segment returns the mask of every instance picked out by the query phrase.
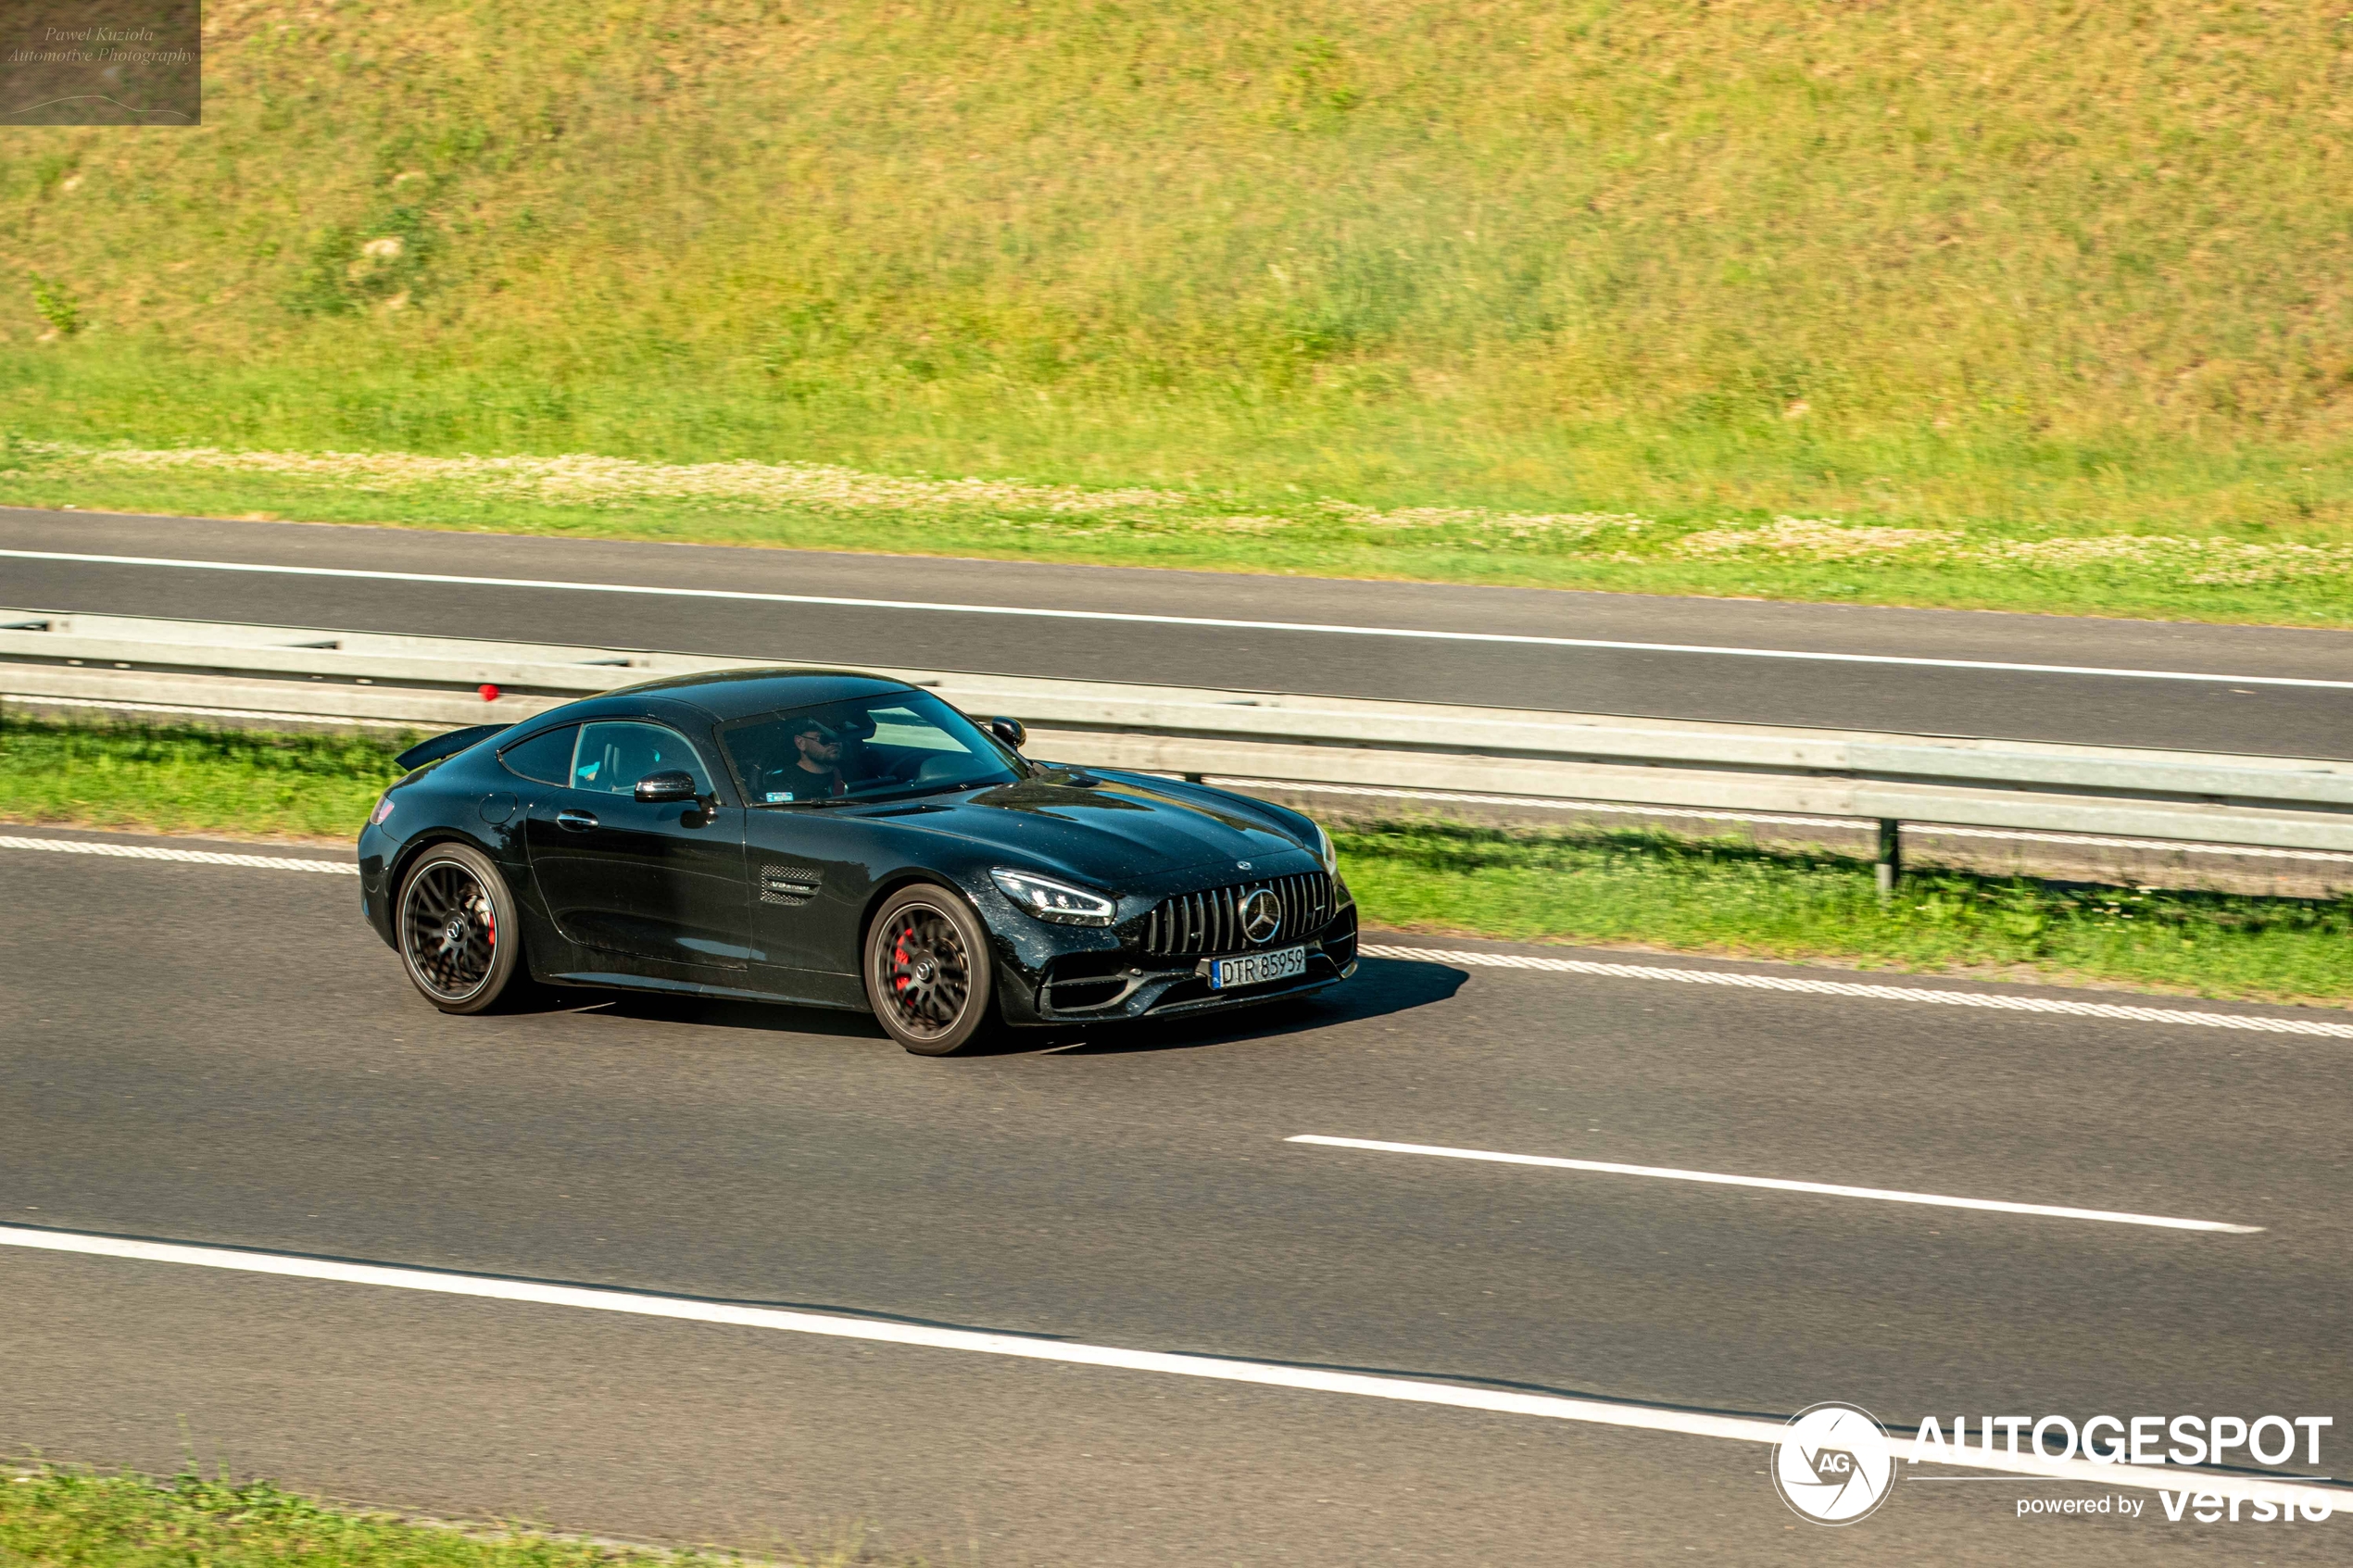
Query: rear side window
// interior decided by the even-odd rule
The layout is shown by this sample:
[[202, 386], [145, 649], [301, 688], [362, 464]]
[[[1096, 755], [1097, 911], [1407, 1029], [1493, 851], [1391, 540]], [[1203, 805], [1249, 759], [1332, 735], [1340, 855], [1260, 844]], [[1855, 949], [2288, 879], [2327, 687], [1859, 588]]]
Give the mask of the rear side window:
[[692, 776], [698, 793], [711, 793], [707, 772], [689, 744], [675, 732], [657, 724], [635, 721], [593, 722], [583, 726], [579, 744], [572, 763], [569, 781], [574, 790], [630, 796], [640, 779], [656, 772], [684, 771]]
[[544, 733], [500, 751], [500, 760], [508, 770], [526, 779], [560, 785], [569, 782], [578, 725], [565, 725]]

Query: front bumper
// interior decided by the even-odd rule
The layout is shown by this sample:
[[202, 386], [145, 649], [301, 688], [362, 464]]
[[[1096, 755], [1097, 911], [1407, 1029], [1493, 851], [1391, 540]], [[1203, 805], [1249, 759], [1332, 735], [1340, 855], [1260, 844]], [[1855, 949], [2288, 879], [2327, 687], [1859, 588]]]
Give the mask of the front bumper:
[[1070, 1024], [1223, 1010], [1319, 991], [1353, 975], [1356, 967], [1357, 913], [1353, 902], [1342, 906], [1322, 929], [1303, 941], [1307, 964], [1302, 975], [1254, 986], [1214, 991], [1209, 985], [1210, 965], [1217, 960], [1245, 955], [1227, 952], [1174, 960], [1151, 959], [1128, 950], [1077, 952], [1058, 956], [1033, 972], [1026, 965], [1000, 969], [1003, 1015], [1015, 1025]]

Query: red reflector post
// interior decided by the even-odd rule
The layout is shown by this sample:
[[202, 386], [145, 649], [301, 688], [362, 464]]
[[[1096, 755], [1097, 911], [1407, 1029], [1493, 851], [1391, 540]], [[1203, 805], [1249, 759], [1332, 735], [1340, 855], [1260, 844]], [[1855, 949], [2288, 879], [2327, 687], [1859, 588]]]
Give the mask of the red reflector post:
[[486, 702], [496, 701], [501, 694], [497, 684], [484, 684], [478, 689], [480, 696]]

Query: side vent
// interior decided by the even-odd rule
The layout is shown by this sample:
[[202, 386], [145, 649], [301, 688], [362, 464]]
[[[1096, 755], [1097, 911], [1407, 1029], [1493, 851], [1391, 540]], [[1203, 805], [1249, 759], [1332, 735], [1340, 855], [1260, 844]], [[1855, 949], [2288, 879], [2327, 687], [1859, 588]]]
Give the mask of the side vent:
[[766, 865], [761, 868], [760, 878], [760, 898], [762, 903], [790, 907], [803, 905], [813, 899], [821, 886], [823, 872], [815, 868], [784, 865]]

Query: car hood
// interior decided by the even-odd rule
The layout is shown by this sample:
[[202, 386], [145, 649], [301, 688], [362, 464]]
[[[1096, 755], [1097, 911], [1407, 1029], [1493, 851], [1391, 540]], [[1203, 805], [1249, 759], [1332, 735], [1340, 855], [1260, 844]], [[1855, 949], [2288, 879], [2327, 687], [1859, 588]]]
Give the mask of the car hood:
[[1064, 873], [1114, 891], [1155, 891], [1153, 884], [1180, 872], [1255, 859], [1261, 872], [1305, 870], [1289, 860], [1315, 853], [1279, 824], [1269, 808], [1198, 786], [1154, 787], [1158, 780], [1105, 774], [1091, 787], [1070, 784], [1052, 775], [1000, 785], [950, 801], [927, 801], [911, 825], [988, 846], [1011, 866]]

